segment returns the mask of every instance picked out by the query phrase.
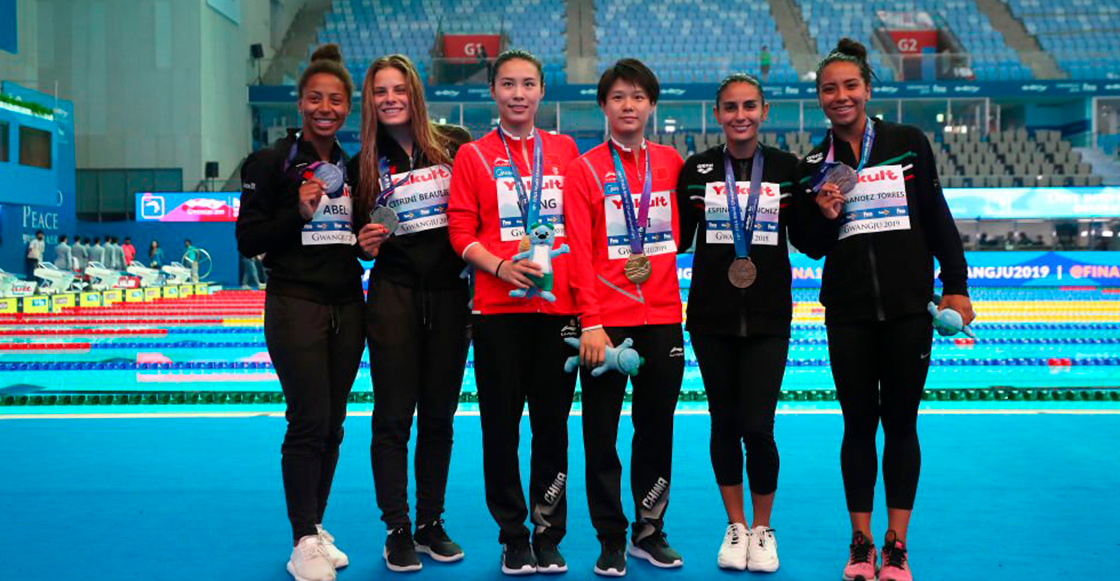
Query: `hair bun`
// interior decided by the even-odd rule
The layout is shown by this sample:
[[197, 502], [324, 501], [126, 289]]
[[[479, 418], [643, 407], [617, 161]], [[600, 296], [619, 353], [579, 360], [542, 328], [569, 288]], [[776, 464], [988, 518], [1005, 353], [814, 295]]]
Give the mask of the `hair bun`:
[[861, 43], [850, 38], [845, 37], [840, 40], [837, 45], [835, 51], [855, 58], [866, 63], [868, 53], [866, 47]]
[[329, 43], [321, 46], [316, 49], [311, 56], [310, 61], [311, 62], [322, 60], [331, 61], [339, 63], [343, 63], [343, 58], [339, 45], [334, 43]]

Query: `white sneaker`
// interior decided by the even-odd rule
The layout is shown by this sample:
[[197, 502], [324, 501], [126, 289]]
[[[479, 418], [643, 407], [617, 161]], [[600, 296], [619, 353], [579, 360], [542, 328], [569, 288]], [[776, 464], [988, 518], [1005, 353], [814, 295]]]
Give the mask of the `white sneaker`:
[[348, 556], [336, 547], [334, 543], [334, 537], [327, 532], [321, 525], [316, 525], [323, 547], [327, 555], [335, 569], [345, 568], [348, 564]]
[[717, 557], [717, 563], [720, 568], [739, 570], [747, 569], [749, 534], [745, 526], [739, 523], [729, 523]]
[[775, 572], [779, 566], [779, 562], [776, 545], [776, 541], [773, 529], [765, 526], [756, 526], [750, 532], [748, 553], [747, 570], [754, 572]]
[[292, 554], [287, 565], [288, 572], [298, 581], [335, 581], [336, 577], [335, 569], [328, 556], [318, 535], [308, 535], [301, 538], [297, 546], [293, 548]]

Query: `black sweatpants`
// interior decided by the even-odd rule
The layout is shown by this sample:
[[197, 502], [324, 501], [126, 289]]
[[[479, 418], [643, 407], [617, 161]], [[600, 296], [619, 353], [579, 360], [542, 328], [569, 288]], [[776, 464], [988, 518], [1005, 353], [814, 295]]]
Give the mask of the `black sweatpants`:
[[343, 436], [343, 424], [346, 414], [346, 403], [359, 367], [364, 346], [362, 323], [362, 302], [355, 302], [344, 305], [328, 305], [302, 299], [269, 293], [266, 297], [264, 326], [267, 347], [286, 399], [287, 430], [281, 450], [283, 478], [289, 518], [295, 540], [318, 533], [314, 525], [322, 522]]
[[[535, 526], [534, 535], [559, 543], [566, 532], [566, 503], [568, 419], [574, 393], [576, 375], [563, 372], [564, 362], [575, 351], [563, 342], [563, 337], [579, 337], [579, 326], [574, 317], [536, 314], [473, 315], [474, 366], [483, 436], [483, 452], [486, 499], [489, 510], [500, 528], [499, 542], [504, 543], [530, 536], [524, 521], [528, 515]], [[532, 431], [529, 497], [531, 516], [522, 490], [518, 458], [519, 424], [527, 400]]]
[[[668, 502], [671, 476], [674, 414], [681, 389], [684, 367], [683, 339], [681, 325], [675, 324], [604, 328], [613, 344], [618, 345], [627, 338], [633, 339], [633, 347], [645, 361], [637, 375], [628, 379], [633, 386], [631, 412], [634, 431], [631, 447], [631, 491], [635, 505], [634, 540], [640, 540], [662, 529]], [[600, 540], [625, 538], [628, 522], [621, 503], [621, 466], [616, 447], [618, 427], [628, 376], [611, 370], [595, 379], [587, 369], [581, 369], [581, 400], [586, 466], [587, 493], [591, 519]]]
[[718, 486], [737, 486], [743, 483], [744, 446], [747, 472], [751, 492], [761, 495], [773, 493], [777, 487], [779, 468], [779, 454], [774, 438], [775, 414], [788, 354], [789, 338], [777, 336], [736, 337], [705, 334], [693, 332], [689, 335], [696, 355], [707, 396], [711, 422], [710, 451], [713, 468]]
[[827, 327], [831, 366], [845, 425], [841, 453], [841, 466], [849, 512], [872, 512], [878, 466], [876, 436], [881, 420], [884, 432], [883, 473], [888, 508], [909, 510], [913, 507], [920, 471], [920, 448], [916, 427], [918, 410], [928, 371], [932, 340], [932, 329], [929, 315], [921, 314], [884, 322], [870, 322], [831, 324]]
[[375, 402], [372, 420], [371, 462], [378, 505], [388, 528], [410, 527], [408, 499], [408, 447], [414, 412], [417, 417], [417, 437], [415, 463], [417, 523], [430, 524], [442, 516], [453, 441], [453, 421], [459, 398], [469, 344], [468, 292], [466, 286], [453, 290], [426, 291], [371, 278], [366, 313], [366, 333], [370, 350], [371, 373]]

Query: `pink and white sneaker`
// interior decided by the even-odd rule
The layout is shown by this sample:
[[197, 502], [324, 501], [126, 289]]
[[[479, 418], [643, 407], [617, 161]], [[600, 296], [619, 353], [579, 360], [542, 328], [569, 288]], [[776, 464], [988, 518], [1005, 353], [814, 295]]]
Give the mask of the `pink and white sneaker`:
[[894, 531], [888, 531], [882, 551], [882, 568], [880, 572], [879, 581], [912, 581], [912, 575], [907, 562], [907, 550], [904, 543], [897, 539]]
[[860, 532], [853, 532], [849, 561], [843, 569], [843, 581], [876, 581], [876, 550], [873, 544]]

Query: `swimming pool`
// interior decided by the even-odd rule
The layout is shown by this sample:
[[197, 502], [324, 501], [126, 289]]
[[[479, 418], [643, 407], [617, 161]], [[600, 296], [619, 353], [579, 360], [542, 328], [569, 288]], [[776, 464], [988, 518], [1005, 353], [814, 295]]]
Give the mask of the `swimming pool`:
[[[283, 402], [264, 342], [262, 324], [263, 292], [221, 291], [210, 296], [90, 309], [74, 309], [53, 315], [0, 315], [0, 406], [8, 413], [33, 407], [67, 405], [274, 405]], [[1051, 288], [1021, 289], [973, 289], [973, 298], [980, 320], [974, 326], [978, 339], [935, 337], [925, 399], [932, 402], [999, 401], [1029, 405], [1033, 402], [1113, 404], [1120, 401], [1120, 350], [1120, 295], [1110, 289]], [[782, 397], [785, 402], [827, 403], [834, 400], [822, 308], [816, 301], [816, 290], [796, 289], [793, 331]], [[704, 402], [702, 380], [686, 333], [686, 370], [681, 401], [687, 404]], [[372, 403], [367, 355], [355, 381], [352, 402], [359, 405]], [[460, 399], [467, 404], [475, 402], [473, 369], [469, 359]]]

